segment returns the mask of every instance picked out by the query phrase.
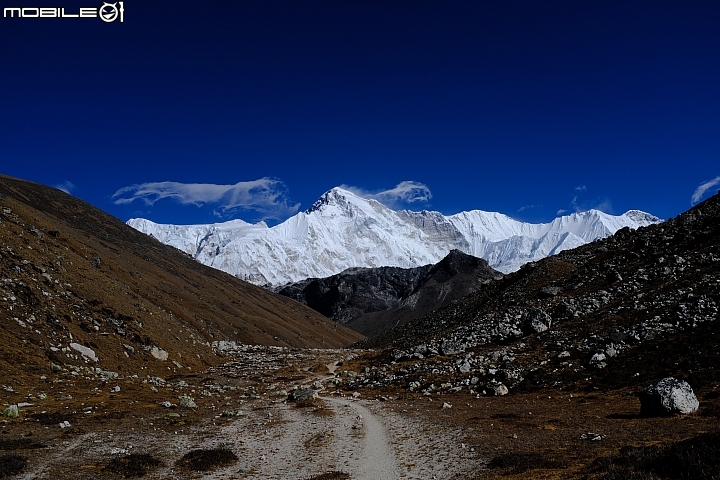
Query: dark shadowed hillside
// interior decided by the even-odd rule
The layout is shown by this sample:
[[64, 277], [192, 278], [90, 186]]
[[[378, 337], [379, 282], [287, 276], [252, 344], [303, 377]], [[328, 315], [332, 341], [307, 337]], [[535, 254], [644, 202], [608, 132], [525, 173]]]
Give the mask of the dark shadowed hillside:
[[465, 254], [457, 250], [453, 250], [437, 264], [408, 269], [393, 267], [367, 268], [354, 268], [324, 279], [310, 279], [283, 287], [278, 293], [296, 299], [323, 314], [367, 336], [374, 336], [463, 298], [493, 280], [499, 280], [504, 276], [490, 267], [485, 260]]
[[490, 392], [486, 386], [502, 383], [511, 388], [613, 388], [636, 387], [671, 374], [691, 381], [696, 388], [717, 391], [720, 374], [720, 199], [717, 195], [668, 222], [635, 230], [623, 229], [608, 238], [530, 264], [462, 300], [374, 338], [359, 343], [363, 346], [386, 347], [386, 359], [400, 362], [355, 380], [355, 385], [397, 383], [417, 391], [431, 391], [441, 383], [448, 387]]
[[0, 369], [4, 384], [11, 384], [10, 377], [24, 383], [49, 372], [51, 366], [80, 365], [123, 373], [166, 374], [200, 369], [221, 361], [211, 346], [212, 342], [227, 340], [240, 343], [302, 347], [338, 347], [359, 339], [360, 335], [287, 298], [274, 294], [202, 265], [173, 248], [160, 243], [86, 203], [56, 189], [0, 175]]

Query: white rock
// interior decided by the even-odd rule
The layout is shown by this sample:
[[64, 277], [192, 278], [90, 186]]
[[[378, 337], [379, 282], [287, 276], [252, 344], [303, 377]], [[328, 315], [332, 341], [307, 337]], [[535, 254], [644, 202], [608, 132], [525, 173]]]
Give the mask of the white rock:
[[17, 418], [19, 416], [18, 405], [11, 405], [5, 409], [3, 413], [5, 417], [13, 418]]
[[179, 398], [179, 406], [189, 408], [198, 408], [197, 404], [195, 403], [193, 398], [186, 396], [182, 396], [180, 397]]
[[699, 404], [698, 400], [689, 384], [685, 381], [676, 379], [673, 377], [668, 377], [663, 379], [656, 384], [649, 386], [640, 393], [641, 409], [641, 415], [646, 415], [650, 416], [671, 414], [675, 413], [686, 414], [694, 412], [699, 408]]
[[77, 343], [70, 343], [70, 347], [82, 354], [85, 357], [96, 362], [99, 360], [94, 351], [91, 349]]
[[154, 345], [151, 351], [152, 356], [159, 360], [164, 361], [168, 359], [168, 352]]

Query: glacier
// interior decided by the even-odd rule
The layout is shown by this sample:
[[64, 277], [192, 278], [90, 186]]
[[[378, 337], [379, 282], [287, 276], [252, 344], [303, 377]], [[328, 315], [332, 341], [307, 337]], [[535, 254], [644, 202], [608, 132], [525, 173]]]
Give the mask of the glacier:
[[324, 278], [354, 267], [373, 267], [390, 266], [408, 268], [437, 263], [453, 249], [485, 259], [494, 268], [504, 273], [515, 271], [524, 264], [608, 236], [625, 227], [635, 228], [661, 222], [660, 218], [634, 209], [616, 217], [594, 209], [559, 217], [548, 223], [535, 224], [517, 221], [501, 213], [473, 210], [448, 216], [432, 211], [392, 210], [375, 200], [363, 198], [341, 188], [334, 188], [324, 194], [308, 209], [271, 228], [263, 222], [253, 224], [238, 220], [204, 225], [177, 225], [159, 224], [143, 218], [129, 219], [128, 225], [192, 256], [201, 263], [221, 270], [254, 284], [271, 288], [310, 278]]

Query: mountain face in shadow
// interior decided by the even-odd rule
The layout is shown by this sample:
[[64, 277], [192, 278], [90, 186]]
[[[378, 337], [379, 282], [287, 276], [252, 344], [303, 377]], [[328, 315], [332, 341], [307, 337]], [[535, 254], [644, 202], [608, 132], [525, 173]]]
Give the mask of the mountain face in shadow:
[[277, 292], [306, 304], [326, 316], [367, 336], [373, 336], [452, 303], [475, 291], [493, 280], [499, 280], [504, 276], [490, 267], [485, 260], [453, 250], [437, 264], [407, 269], [392, 267], [368, 268], [354, 268], [324, 279], [310, 279], [283, 287]]

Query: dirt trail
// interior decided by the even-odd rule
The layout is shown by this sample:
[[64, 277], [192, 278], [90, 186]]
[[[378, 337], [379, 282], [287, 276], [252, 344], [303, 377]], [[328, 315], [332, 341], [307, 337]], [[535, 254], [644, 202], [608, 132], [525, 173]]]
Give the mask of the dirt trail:
[[[113, 462], [131, 454], [146, 454], [160, 462], [143, 477], [149, 480], [170, 478], [241, 479], [284, 479], [311, 480], [322, 476], [358, 480], [445, 480], [467, 478], [466, 471], [478, 469], [478, 459], [457, 447], [465, 441], [461, 431], [438, 426], [419, 415], [413, 402], [388, 397], [376, 398], [343, 396], [336, 389], [311, 402], [298, 404], [287, 400], [287, 392], [295, 388], [307, 388], [334, 379], [333, 370], [342, 365], [337, 351], [311, 351], [291, 352], [266, 350], [235, 353], [232, 362], [199, 375], [152, 384], [129, 378], [123, 383], [117, 398], [106, 398], [105, 402], [119, 407], [115, 413], [104, 403], [95, 401], [92, 415], [81, 412], [94, 397], [81, 391], [72, 405], [51, 413], [56, 416], [62, 413], [71, 419], [72, 428], [61, 429], [57, 423], [45, 425], [27, 418], [4, 426], [5, 438], [18, 441], [28, 436], [46, 447], [22, 453], [29, 461], [20, 478], [89, 480], [99, 478], [122, 478], [121, 474], [111, 474], [105, 469]], [[227, 448], [237, 456], [237, 463], [200, 473], [181, 470], [177, 462], [189, 451]], [[182, 395], [193, 395], [198, 406], [193, 408], [174, 405]], [[138, 404], [138, 399], [153, 398], [154, 406]], [[328, 373], [315, 373], [318, 364], [327, 367]], [[172, 407], [160, 406], [166, 399]]]
[[351, 476], [360, 480], [393, 480], [399, 478], [394, 452], [389, 443], [385, 428], [378, 418], [367, 409], [357, 402], [333, 398], [323, 398], [328, 402], [342, 408], [350, 408], [359, 414], [358, 416], [364, 423], [363, 427], [365, 432], [361, 457], [361, 461], [358, 471]]

